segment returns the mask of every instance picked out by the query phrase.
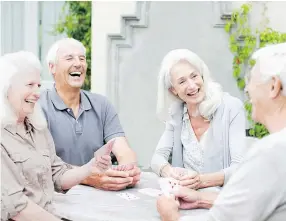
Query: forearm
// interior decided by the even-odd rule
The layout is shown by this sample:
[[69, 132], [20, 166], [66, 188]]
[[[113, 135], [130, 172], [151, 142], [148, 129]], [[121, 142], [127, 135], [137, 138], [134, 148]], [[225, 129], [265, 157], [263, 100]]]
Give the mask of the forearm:
[[135, 153], [129, 146], [127, 141], [125, 137], [115, 137], [116, 140], [114, 144], [113, 149], [112, 151], [116, 158], [118, 162], [118, 164], [122, 164], [137, 163], [137, 158]]
[[55, 217], [55, 216], [45, 210], [33, 202], [29, 200], [27, 205], [26, 208], [21, 211], [17, 216], [13, 217], [13, 220], [18, 221], [40, 221], [38, 220], [45, 221], [60, 221], [60, 219]]
[[159, 175], [163, 177], [170, 177], [171, 173], [172, 167], [168, 162], [166, 165], [162, 166], [161, 171], [160, 169], [160, 174]]
[[74, 186], [80, 183], [88, 177], [91, 173], [91, 168], [89, 164], [86, 164], [80, 167], [73, 166], [73, 169], [69, 170], [63, 174], [63, 175], [61, 178], [61, 185], [63, 190], [69, 189]]
[[215, 172], [217, 173], [201, 174], [200, 176], [200, 180], [201, 182], [199, 188], [204, 188], [208, 187], [221, 186], [224, 184], [224, 172]]
[[218, 193], [214, 192], [199, 192], [198, 207], [199, 208], [208, 209], [212, 207], [218, 195]]
[[137, 160], [136, 155], [132, 150], [128, 150], [128, 151], [123, 152], [125, 153], [115, 155], [118, 163], [120, 165], [132, 163], [137, 163]]

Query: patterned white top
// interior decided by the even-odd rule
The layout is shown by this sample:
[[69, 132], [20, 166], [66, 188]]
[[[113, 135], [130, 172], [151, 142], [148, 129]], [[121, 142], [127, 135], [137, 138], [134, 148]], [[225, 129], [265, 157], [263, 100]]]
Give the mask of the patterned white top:
[[183, 120], [181, 136], [181, 140], [183, 145], [183, 163], [185, 168], [194, 170], [197, 172], [202, 173], [204, 169], [204, 153], [207, 146], [206, 144], [207, 142], [209, 128], [201, 137], [199, 142], [192, 127], [190, 121], [188, 113], [186, 104], [184, 105]]

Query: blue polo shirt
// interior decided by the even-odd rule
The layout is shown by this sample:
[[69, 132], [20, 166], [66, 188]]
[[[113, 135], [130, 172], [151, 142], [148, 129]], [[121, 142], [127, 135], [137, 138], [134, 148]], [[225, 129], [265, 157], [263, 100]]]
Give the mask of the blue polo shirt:
[[54, 140], [57, 155], [62, 158], [62, 160], [70, 164], [80, 166], [90, 161], [96, 151], [112, 138], [119, 137], [124, 137], [125, 135], [116, 112], [114, 108], [105, 96], [81, 90], [80, 95], [80, 106], [78, 116], [79, 117], [75, 118], [72, 109], [67, 107], [56, 91], [55, 87], [52, 87], [52, 89], [48, 89], [42, 92], [39, 101], [48, 123], [48, 126]]

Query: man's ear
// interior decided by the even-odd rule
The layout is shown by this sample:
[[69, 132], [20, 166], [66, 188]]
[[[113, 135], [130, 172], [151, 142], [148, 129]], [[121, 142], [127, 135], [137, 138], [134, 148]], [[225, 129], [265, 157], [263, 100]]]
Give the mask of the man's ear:
[[55, 69], [56, 69], [54, 64], [50, 63], [49, 64], [49, 69], [50, 73], [54, 76], [55, 74]]
[[275, 76], [273, 76], [271, 82], [271, 89], [270, 96], [271, 98], [275, 98], [279, 96], [283, 88], [282, 87], [281, 81], [279, 77]]

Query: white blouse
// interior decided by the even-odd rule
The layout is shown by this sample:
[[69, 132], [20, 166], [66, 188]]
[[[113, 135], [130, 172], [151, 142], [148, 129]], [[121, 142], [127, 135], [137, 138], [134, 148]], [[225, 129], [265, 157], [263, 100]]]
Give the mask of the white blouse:
[[183, 145], [183, 160], [184, 166], [185, 168], [194, 170], [200, 173], [204, 172], [205, 162], [204, 157], [206, 149], [207, 147], [208, 149], [210, 141], [208, 143], [210, 127], [201, 137], [199, 142], [192, 127], [190, 121], [188, 113], [186, 103], [184, 106], [183, 120], [181, 136], [181, 140]]

